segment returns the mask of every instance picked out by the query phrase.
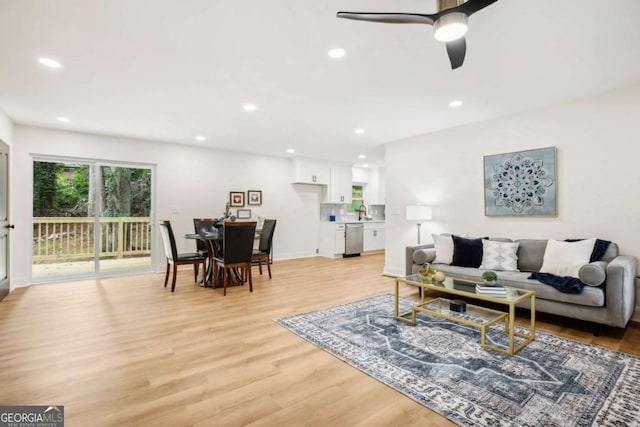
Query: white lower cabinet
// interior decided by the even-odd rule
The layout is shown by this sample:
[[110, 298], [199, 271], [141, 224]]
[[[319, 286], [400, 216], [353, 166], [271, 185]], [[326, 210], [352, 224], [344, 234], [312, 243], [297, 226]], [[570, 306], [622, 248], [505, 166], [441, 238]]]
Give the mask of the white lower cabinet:
[[341, 256], [341, 255], [345, 253], [345, 229], [343, 224], [341, 230], [336, 229], [335, 236], [335, 247], [334, 254]]
[[384, 250], [385, 248], [385, 238], [384, 223], [364, 223], [363, 242], [363, 249], [366, 253], [367, 251]]
[[345, 251], [345, 224], [343, 223], [330, 222], [326, 221], [321, 221], [320, 225], [319, 248], [319, 255], [331, 258], [342, 257]]
[[[320, 256], [331, 258], [335, 258], [342, 257], [345, 251], [345, 224], [326, 221], [321, 221], [320, 225], [319, 248], [318, 252]], [[363, 222], [364, 227], [363, 232], [363, 252], [385, 250], [385, 226], [384, 222]]]

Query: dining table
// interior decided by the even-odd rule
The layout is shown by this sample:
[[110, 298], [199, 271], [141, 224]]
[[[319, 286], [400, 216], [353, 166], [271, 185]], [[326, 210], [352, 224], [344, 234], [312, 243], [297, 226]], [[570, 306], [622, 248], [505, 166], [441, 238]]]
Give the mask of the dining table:
[[207, 251], [208, 260], [205, 274], [202, 282], [200, 283], [205, 287], [215, 287], [215, 282], [213, 279], [213, 267], [214, 257], [221, 256], [223, 248], [223, 232], [218, 230], [199, 233], [184, 234], [184, 237], [188, 239], [199, 240], [203, 242]]
[[[217, 229], [214, 231], [210, 231], [199, 233], [193, 233], [185, 234], [184, 237], [188, 239], [199, 240], [204, 243], [207, 251], [208, 261], [203, 281], [199, 283], [204, 287], [217, 287], [219, 281], [221, 281], [221, 277], [213, 278], [213, 267], [214, 257], [220, 257], [223, 253], [223, 241], [224, 233], [222, 229]], [[229, 282], [230, 286], [243, 284], [242, 275], [235, 269], [231, 269], [232, 273], [230, 276], [231, 280]], [[256, 230], [256, 238], [260, 237], [260, 230]]]

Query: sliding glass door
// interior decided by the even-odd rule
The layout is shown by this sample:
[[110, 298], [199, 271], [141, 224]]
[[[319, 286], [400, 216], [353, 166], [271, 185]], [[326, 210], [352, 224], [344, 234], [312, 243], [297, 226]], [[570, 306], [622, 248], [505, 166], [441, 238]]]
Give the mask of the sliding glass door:
[[32, 280], [36, 282], [95, 276], [101, 274], [120, 274], [126, 272], [151, 271], [151, 220], [152, 168], [147, 166], [108, 164], [100, 162], [38, 158], [33, 159], [33, 217]]

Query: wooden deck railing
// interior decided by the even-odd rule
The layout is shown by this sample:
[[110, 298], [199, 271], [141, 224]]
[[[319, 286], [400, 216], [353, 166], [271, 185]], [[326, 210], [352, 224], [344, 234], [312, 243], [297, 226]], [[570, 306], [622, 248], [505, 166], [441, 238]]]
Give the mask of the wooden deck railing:
[[[93, 258], [95, 253], [95, 218], [55, 217], [35, 217], [33, 221], [33, 262], [38, 262], [76, 260], [88, 260]], [[99, 252], [100, 259], [111, 258], [124, 258], [128, 257], [150, 255], [151, 240], [150, 217], [100, 217], [99, 222], [100, 231]]]

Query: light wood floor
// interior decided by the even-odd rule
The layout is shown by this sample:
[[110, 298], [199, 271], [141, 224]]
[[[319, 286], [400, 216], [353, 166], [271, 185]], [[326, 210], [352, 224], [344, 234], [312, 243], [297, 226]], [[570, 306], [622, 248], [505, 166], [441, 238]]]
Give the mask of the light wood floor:
[[[255, 274], [254, 291], [251, 295], [247, 286], [230, 288], [225, 298], [221, 290], [204, 289], [193, 284], [191, 270], [180, 271], [174, 295], [163, 287], [163, 273], [35, 286], [16, 290], [0, 303], [0, 404], [65, 405], [66, 426], [144, 425], [163, 426], [228, 426], [245, 425], [268, 426], [440, 426], [453, 425], [445, 419], [300, 338], [275, 323], [273, 319], [393, 291], [393, 279], [382, 276], [383, 255], [333, 260], [314, 258], [273, 263], [273, 279]], [[640, 355], [640, 326], [634, 323], [624, 330], [605, 329], [600, 337], [592, 336], [590, 327], [561, 318], [540, 316], [538, 329]]]

